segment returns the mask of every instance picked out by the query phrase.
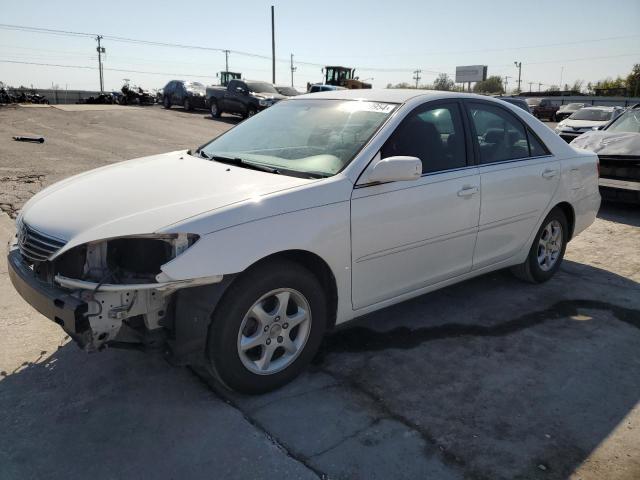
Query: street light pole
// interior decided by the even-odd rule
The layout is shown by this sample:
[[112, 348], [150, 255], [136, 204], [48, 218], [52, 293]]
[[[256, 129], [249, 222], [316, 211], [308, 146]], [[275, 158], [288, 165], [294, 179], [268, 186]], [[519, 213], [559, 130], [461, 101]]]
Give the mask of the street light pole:
[[275, 56], [275, 41], [274, 18], [274, 7], [272, 4], [271, 9], [271, 19], [272, 41], [272, 83], [274, 84], [276, 83]]

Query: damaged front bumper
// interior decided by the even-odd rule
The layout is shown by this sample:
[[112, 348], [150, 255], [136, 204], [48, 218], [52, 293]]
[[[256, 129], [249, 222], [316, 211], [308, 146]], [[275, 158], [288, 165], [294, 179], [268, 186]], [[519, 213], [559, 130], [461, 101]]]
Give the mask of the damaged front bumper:
[[54, 276], [54, 286], [38, 279], [17, 248], [9, 250], [8, 261], [9, 276], [15, 288], [21, 296], [39, 312], [57, 324], [86, 351], [96, 351], [111, 343], [141, 343], [140, 332], [129, 324], [128, 319], [140, 319], [146, 332], [161, 332], [163, 328], [163, 320], [167, 314], [170, 299], [174, 292], [180, 289], [202, 285], [218, 283], [223, 279], [222, 275], [202, 278], [139, 284], [104, 284], [68, 278], [60, 275]]

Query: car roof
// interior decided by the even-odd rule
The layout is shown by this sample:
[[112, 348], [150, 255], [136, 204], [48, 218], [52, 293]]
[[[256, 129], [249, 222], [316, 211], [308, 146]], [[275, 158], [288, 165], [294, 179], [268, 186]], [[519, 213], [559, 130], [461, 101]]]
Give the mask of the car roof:
[[338, 90], [317, 92], [312, 94], [306, 94], [300, 95], [290, 100], [294, 101], [308, 99], [351, 100], [359, 100], [390, 103], [404, 103], [414, 98], [421, 97], [425, 100], [450, 99], [453, 98], [467, 98], [487, 100], [494, 100], [490, 97], [481, 95], [455, 92], [430, 90], [410, 89], [350, 89], [345, 90]]

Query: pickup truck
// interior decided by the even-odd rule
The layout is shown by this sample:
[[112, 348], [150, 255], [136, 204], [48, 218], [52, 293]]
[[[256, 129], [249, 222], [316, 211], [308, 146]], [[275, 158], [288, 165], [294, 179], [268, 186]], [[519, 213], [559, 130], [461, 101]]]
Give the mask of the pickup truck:
[[227, 86], [228, 87], [212, 86], [206, 88], [206, 97], [207, 105], [213, 118], [219, 118], [223, 112], [240, 115], [244, 118], [250, 117], [259, 111], [266, 108], [286, 97], [278, 92], [272, 84], [260, 81], [240, 80], [231, 80]]

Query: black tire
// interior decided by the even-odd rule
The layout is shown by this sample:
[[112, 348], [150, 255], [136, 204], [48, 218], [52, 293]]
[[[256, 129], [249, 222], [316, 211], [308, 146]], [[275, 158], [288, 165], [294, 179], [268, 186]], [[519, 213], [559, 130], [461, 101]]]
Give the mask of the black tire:
[[[228, 388], [244, 393], [255, 394], [267, 392], [278, 388], [290, 382], [302, 372], [311, 360], [319, 347], [326, 329], [327, 314], [325, 293], [316, 276], [300, 265], [290, 261], [280, 260], [266, 262], [243, 273], [229, 288], [216, 308], [210, 325], [207, 349], [210, 371], [216, 379]], [[310, 310], [310, 327], [306, 341], [290, 364], [283, 369], [270, 374], [260, 374], [252, 372], [244, 364], [239, 352], [238, 341], [243, 320], [251, 308], [262, 296], [280, 288], [293, 289], [301, 294], [308, 303]]]
[[[511, 271], [515, 276], [524, 281], [531, 283], [542, 283], [548, 281], [557, 271], [560, 267], [562, 262], [568, 241], [569, 231], [567, 218], [561, 209], [555, 208], [550, 212], [542, 223], [535, 237], [526, 260], [523, 264], [512, 267]], [[540, 241], [547, 227], [554, 221], [558, 222], [561, 227], [561, 243], [558, 256], [552, 267], [546, 270], [541, 266], [538, 258], [540, 251]]]
[[168, 96], [165, 96], [163, 102], [163, 107], [166, 109], [170, 109], [172, 105], [171, 106], [171, 102]]
[[249, 118], [253, 116], [257, 113], [257, 111], [254, 106], [249, 106], [247, 109], [246, 113], [243, 116], [244, 119]]
[[212, 118], [220, 118], [222, 112], [218, 107], [217, 101], [213, 100], [212, 100], [209, 107]]
[[183, 102], [183, 107], [185, 111], [192, 111], [193, 109], [193, 107], [188, 97], [186, 97]]

